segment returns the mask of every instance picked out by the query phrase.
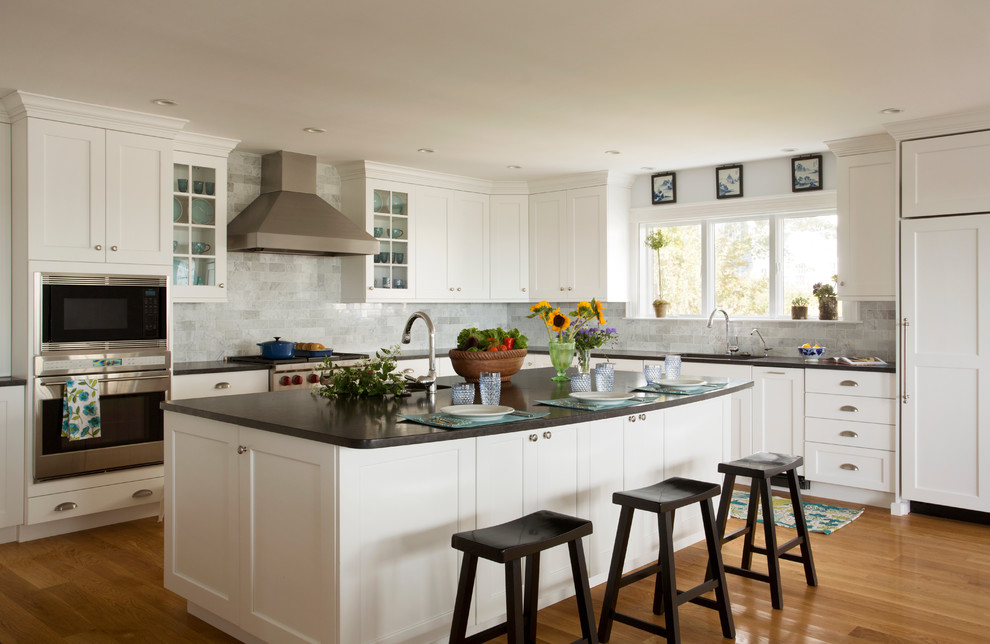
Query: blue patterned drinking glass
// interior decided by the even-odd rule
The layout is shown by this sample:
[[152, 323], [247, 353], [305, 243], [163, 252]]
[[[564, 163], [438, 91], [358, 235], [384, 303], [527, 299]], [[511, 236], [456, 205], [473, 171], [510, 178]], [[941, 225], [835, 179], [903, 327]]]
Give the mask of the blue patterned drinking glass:
[[665, 357], [664, 364], [665, 378], [675, 380], [680, 378], [681, 368], [681, 356], [677, 355], [667, 355]]
[[657, 382], [663, 377], [664, 369], [662, 364], [647, 364], [644, 368], [644, 375], [649, 385]]
[[475, 383], [459, 383], [452, 386], [452, 403], [455, 405], [473, 404], [475, 397]]
[[485, 405], [498, 405], [500, 400], [501, 377], [500, 372], [481, 372], [479, 376], [479, 384], [481, 399], [481, 403]]
[[595, 386], [597, 391], [609, 392], [613, 390], [614, 376], [614, 364], [610, 363], [600, 363], [594, 368], [595, 376]]
[[570, 381], [571, 391], [574, 392], [587, 392], [591, 391], [591, 373], [579, 373], [572, 376]]

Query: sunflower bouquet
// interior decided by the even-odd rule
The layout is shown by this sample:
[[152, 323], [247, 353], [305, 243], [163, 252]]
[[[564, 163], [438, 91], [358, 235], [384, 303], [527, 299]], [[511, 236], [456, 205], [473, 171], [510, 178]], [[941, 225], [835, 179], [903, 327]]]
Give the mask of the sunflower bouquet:
[[567, 315], [561, 312], [559, 307], [554, 308], [546, 301], [541, 301], [530, 308], [531, 313], [527, 318], [533, 318], [537, 317], [544, 321], [547, 327], [549, 339], [553, 341], [564, 342], [572, 342], [580, 329], [593, 320], [597, 320], [599, 326], [604, 326], [606, 322], [604, 316], [602, 303], [592, 298], [591, 302], [583, 301], [578, 304], [576, 310]]

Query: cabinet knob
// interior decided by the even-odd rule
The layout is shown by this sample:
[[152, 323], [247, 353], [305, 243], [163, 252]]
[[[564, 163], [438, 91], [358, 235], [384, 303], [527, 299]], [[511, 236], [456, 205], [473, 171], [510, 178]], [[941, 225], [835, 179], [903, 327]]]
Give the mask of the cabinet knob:
[[225, 284], [223, 283], [218, 284], [219, 288], [225, 288]]
[[561, 293], [562, 292], [566, 289], [562, 286], [560, 288]]
[[644, 413], [640, 414], [639, 415], [639, 420], [644, 421], [646, 420], [646, 414]]
[[858, 387], [859, 383], [855, 381], [851, 380], [844, 380], [839, 383], [841, 385], [839, 386]]
[[636, 421], [636, 416], [634, 415], [632, 415], [628, 417], [628, 421], [631, 423], [637, 422]]
[[857, 432], [849, 430], [844, 430], [839, 433], [840, 436], [852, 438], [858, 438], [859, 436]]
[[543, 438], [545, 439], [549, 439], [552, 437], [552, 433], [549, 431], [545, 431], [543, 434]]
[[528, 290], [524, 287], [520, 290], [522, 290], [522, 292], [526, 292]]
[[57, 505], [54, 509], [54, 511], [59, 512], [73, 510], [78, 507], [77, 503], [73, 502], [64, 502]]
[[452, 292], [454, 291], [454, 288], [453, 287], [449, 287], [449, 291]]
[[369, 291], [373, 291], [374, 289], [374, 287], [373, 286], [369, 286], [368, 289]]
[[839, 468], [843, 470], [854, 471], [858, 471], [859, 467], [854, 464], [846, 463], [839, 465]]
[[237, 449], [237, 454], [242, 454], [248, 451], [248, 447], [241, 445], [239, 445]]
[[136, 491], [132, 494], [132, 498], [141, 498], [148, 497], [153, 495], [153, 491], [145, 488], [146, 489], [141, 489]]
[[859, 411], [857, 407], [850, 405], [842, 405], [844, 406], [840, 407], [840, 411], [855, 413]]
[[119, 248], [115, 245], [111, 246], [111, 251], [112, 251], [116, 252], [118, 249]]
[[95, 250], [99, 251], [102, 250], [102, 245], [97, 244], [95, 247]]
[[574, 289], [571, 287], [567, 287], [567, 291], [571, 291]]
[[216, 383], [214, 388], [219, 390], [223, 390], [231, 388], [230, 387], [230, 383], [228, 382], [219, 382], [217, 383]]
[[844, 281], [841, 281], [837, 284], [840, 286], [844, 286]]
[[461, 287], [457, 287], [456, 291], [457, 290], [459, 293], [462, 290]]
[[538, 440], [538, 435], [536, 434], [533, 434], [529, 435], [528, 440], [531, 442], [537, 442]]

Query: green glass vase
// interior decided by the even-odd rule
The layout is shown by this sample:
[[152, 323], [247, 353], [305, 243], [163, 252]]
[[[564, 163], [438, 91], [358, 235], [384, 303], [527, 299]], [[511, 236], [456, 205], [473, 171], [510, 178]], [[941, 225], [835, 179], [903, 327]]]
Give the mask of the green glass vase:
[[552, 365], [557, 370], [557, 375], [551, 380], [560, 382], [571, 380], [565, 374], [566, 370], [570, 367], [575, 351], [575, 343], [572, 341], [568, 342], [564, 342], [557, 340], [550, 340], [549, 345], [549, 353]]

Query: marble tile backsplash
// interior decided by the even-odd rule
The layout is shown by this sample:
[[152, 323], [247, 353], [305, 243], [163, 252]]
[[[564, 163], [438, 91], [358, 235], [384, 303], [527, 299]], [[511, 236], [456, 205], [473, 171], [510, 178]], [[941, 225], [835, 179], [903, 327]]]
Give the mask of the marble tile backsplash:
[[[519, 328], [538, 346], [545, 346], [547, 335], [541, 321], [527, 319], [528, 304], [411, 304], [399, 303], [353, 304], [340, 302], [341, 261], [335, 258], [246, 253], [228, 253], [228, 301], [221, 303], [175, 303], [173, 356], [176, 362], [222, 359], [227, 356], [258, 354], [257, 344], [277, 336], [295, 342], [320, 342], [341, 351], [373, 352], [380, 347], [398, 344], [407, 318], [418, 309], [426, 312], [436, 324], [438, 347], [453, 347], [458, 332], [465, 326]], [[762, 352], [760, 340], [749, 332], [758, 327], [775, 355], [793, 356], [798, 345], [808, 342], [828, 346], [828, 355], [877, 355], [890, 361], [895, 355], [895, 311], [893, 302], [866, 302], [860, 304], [860, 322], [810, 322], [731, 320], [730, 331], [743, 351]], [[619, 330], [618, 349], [665, 352], [717, 352], [725, 349], [724, 322], [720, 321], [709, 330], [704, 319], [623, 319], [623, 304], [606, 305], [608, 322]], [[261, 156], [234, 151], [228, 161], [228, 222], [260, 194]], [[340, 178], [332, 166], [318, 164], [317, 193], [334, 206], [340, 207]], [[404, 350], [420, 352], [427, 348], [427, 331], [422, 322], [415, 322], [411, 342]], [[573, 311], [573, 303], [561, 307]]]

